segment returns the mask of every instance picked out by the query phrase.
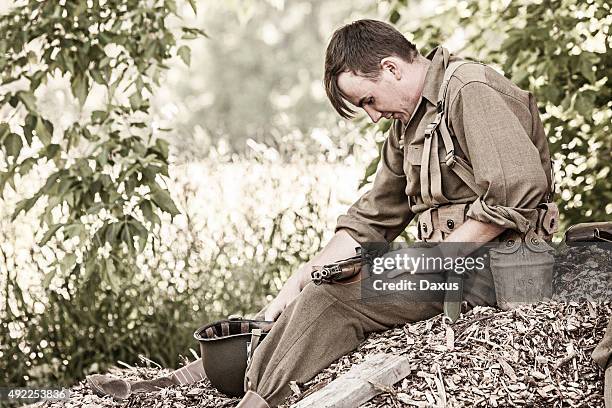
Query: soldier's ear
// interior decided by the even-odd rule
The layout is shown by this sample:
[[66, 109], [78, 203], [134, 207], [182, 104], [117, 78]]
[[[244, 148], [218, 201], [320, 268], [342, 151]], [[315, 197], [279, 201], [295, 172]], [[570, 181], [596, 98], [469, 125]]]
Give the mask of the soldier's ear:
[[380, 63], [382, 71], [387, 71], [391, 73], [394, 77], [397, 80], [401, 79], [402, 74], [400, 69], [399, 60], [395, 56], [391, 56], [382, 59]]

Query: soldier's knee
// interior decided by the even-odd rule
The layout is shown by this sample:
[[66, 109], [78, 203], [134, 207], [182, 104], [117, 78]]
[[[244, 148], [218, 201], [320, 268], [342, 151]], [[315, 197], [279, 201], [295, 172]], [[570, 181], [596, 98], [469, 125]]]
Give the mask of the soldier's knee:
[[334, 298], [329, 292], [326, 287], [327, 285], [316, 285], [309, 282], [304, 288], [300, 294], [301, 303], [306, 304], [320, 304], [327, 303], [326, 300], [328, 301], [334, 299]]

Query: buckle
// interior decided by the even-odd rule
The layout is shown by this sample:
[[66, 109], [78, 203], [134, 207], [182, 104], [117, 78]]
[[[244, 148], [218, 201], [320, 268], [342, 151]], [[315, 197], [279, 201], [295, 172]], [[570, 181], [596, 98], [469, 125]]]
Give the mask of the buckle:
[[454, 154], [454, 150], [450, 150], [452, 151], [449, 151], [445, 158], [445, 162], [446, 164], [449, 168], [454, 166], [456, 162], [455, 156]]
[[428, 124], [424, 132], [426, 137], [431, 136], [432, 133], [434, 132], [438, 125], [436, 122], [431, 122], [433, 123]]

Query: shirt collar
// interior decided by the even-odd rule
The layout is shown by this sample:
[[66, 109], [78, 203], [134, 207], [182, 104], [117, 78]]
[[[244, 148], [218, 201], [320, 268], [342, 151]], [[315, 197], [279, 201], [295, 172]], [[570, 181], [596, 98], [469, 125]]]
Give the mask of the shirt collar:
[[424, 87], [422, 93], [422, 97], [429, 101], [431, 104], [436, 105], [439, 91], [443, 81], [445, 71], [443, 51], [441, 46], [437, 46], [425, 57], [432, 61], [427, 71], [424, 82]]

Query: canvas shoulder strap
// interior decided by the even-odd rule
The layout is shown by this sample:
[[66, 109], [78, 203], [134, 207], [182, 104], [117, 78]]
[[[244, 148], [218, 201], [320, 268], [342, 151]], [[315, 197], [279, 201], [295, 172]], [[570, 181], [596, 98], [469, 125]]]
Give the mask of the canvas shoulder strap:
[[453, 143], [446, 119], [446, 109], [445, 102], [447, 98], [448, 87], [451, 77], [460, 66], [475, 62], [465, 61], [457, 61], [449, 63], [450, 56], [447, 49], [442, 48], [444, 59], [445, 72], [438, 96], [436, 107], [437, 112], [434, 121], [428, 125], [425, 131], [425, 137], [421, 162], [420, 178], [421, 194], [424, 203], [430, 208], [448, 204], [449, 200], [444, 195], [442, 189], [442, 174], [437, 154], [439, 146], [439, 135], [441, 135], [446, 155], [445, 160], [447, 166], [453, 170], [464, 183], [478, 195], [481, 196], [485, 193], [485, 189], [476, 184], [473, 170], [466, 161], [455, 155]]
[[[449, 83], [456, 70], [463, 65], [468, 64], [482, 64], [478, 62], [461, 60], [452, 62], [448, 64], [443, 78], [443, 82], [439, 91], [437, 103], [437, 110], [440, 117], [439, 122], [437, 126], [445, 148], [446, 155], [445, 159], [447, 167], [451, 168], [464, 183], [479, 196], [485, 195], [486, 190], [476, 183], [473, 168], [462, 158], [455, 155], [454, 146], [446, 117], [447, 109], [447, 96]], [[553, 166], [551, 166], [551, 186], [546, 201], [551, 201], [555, 190], [555, 180], [553, 170]], [[434, 174], [431, 179], [435, 179]]]
[[473, 169], [465, 160], [455, 154], [454, 146], [446, 118], [446, 113], [447, 109], [446, 104], [449, 83], [452, 76], [458, 68], [466, 64], [480, 64], [476, 62], [462, 60], [449, 63], [446, 69], [442, 84], [439, 91], [437, 105], [438, 114], [441, 116], [438, 128], [443, 142], [446, 154], [445, 160], [448, 167], [451, 168], [464, 183], [479, 196], [483, 196], [486, 190], [476, 183]]

